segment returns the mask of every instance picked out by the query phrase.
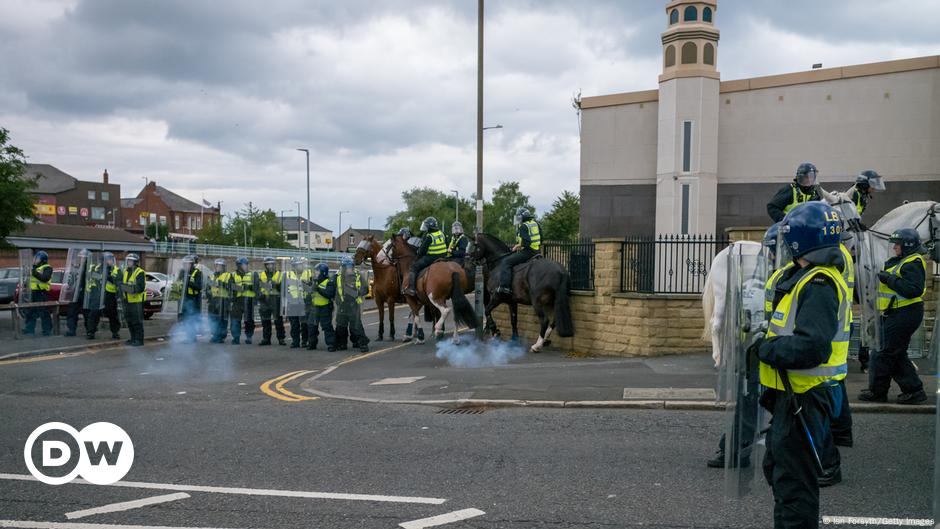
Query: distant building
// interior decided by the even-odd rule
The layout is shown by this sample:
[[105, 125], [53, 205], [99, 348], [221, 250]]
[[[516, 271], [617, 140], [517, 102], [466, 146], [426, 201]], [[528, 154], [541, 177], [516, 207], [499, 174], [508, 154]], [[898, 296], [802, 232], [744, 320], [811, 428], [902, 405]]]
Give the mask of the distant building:
[[[307, 219], [296, 216], [277, 217], [281, 223], [288, 243], [297, 248], [307, 248], [308, 246], [306, 241]], [[309, 227], [310, 233], [310, 248], [316, 250], [330, 250], [332, 247], [332, 231], [315, 223], [311, 222]]]
[[149, 181], [135, 198], [121, 198], [121, 206], [125, 229], [135, 232], [144, 232], [149, 223], [158, 223], [167, 225], [170, 233], [186, 238], [193, 237], [203, 226], [220, 222], [220, 208], [206, 202], [202, 204], [191, 201], [163, 187], [157, 185], [155, 181]]
[[335, 251], [355, 251], [356, 246], [364, 239], [370, 235], [380, 242], [384, 240], [384, 235], [385, 231], [380, 229], [358, 229], [350, 227], [338, 237], [333, 246]]
[[33, 191], [37, 216], [41, 222], [49, 224], [59, 224], [91, 226], [121, 226], [120, 185], [109, 183], [109, 175], [105, 169], [101, 181], [89, 181], [79, 180], [72, 176], [49, 164], [27, 164], [25, 176], [36, 178], [37, 186]]

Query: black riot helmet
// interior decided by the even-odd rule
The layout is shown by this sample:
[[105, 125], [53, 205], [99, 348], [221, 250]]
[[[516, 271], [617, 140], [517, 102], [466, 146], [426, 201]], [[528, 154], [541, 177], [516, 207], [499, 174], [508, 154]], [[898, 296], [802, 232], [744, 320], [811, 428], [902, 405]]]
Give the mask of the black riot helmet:
[[897, 230], [890, 236], [889, 241], [892, 243], [899, 244], [901, 247], [902, 256], [907, 256], [922, 250], [919, 236], [916, 230], [912, 228], [903, 228], [898, 230]]
[[818, 170], [814, 164], [809, 162], [804, 162], [799, 165], [796, 171], [794, 180], [797, 185], [804, 189], [804, 191], [815, 186], [818, 174]]
[[871, 190], [876, 191], [885, 191], [885, 186], [881, 177], [875, 170], [864, 170], [856, 177], [855, 186], [861, 190], [867, 191]]

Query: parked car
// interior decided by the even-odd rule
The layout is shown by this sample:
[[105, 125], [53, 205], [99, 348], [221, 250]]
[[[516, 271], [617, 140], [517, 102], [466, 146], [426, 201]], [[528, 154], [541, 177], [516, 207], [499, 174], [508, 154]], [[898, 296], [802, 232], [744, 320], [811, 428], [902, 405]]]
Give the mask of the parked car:
[[150, 319], [155, 314], [162, 310], [163, 302], [163, 295], [162, 291], [152, 287], [148, 282], [146, 292], [146, 297], [144, 303], [144, 319]]
[[145, 272], [147, 288], [153, 288], [162, 295], [163, 295], [168, 282], [168, 275], [158, 272]]
[[1, 268], [0, 271], [0, 304], [7, 304], [13, 302], [19, 279], [19, 267]]

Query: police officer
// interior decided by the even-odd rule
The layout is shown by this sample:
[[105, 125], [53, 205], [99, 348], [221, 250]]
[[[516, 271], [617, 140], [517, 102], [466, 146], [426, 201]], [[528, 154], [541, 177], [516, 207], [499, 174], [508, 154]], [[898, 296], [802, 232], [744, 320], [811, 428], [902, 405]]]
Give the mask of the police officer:
[[255, 284], [256, 280], [255, 275], [248, 269], [249, 265], [248, 258], [241, 257], [236, 260], [236, 270], [231, 274], [230, 283], [233, 294], [231, 308], [230, 329], [232, 336], [232, 344], [239, 344], [242, 332], [242, 321], [244, 321], [245, 344], [251, 344], [255, 326], [254, 320]]
[[519, 207], [514, 216], [514, 224], [517, 228], [516, 243], [512, 249], [513, 253], [501, 260], [497, 272], [500, 282], [499, 286], [495, 293], [510, 295], [512, 290], [513, 267], [526, 262], [535, 256], [539, 254], [541, 237], [539, 224], [534, 220], [534, 216], [527, 208]]
[[304, 260], [303, 270], [300, 275], [301, 284], [304, 296], [304, 313], [300, 320], [301, 344], [302, 349], [308, 347], [310, 331], [308, 323], [312, 316], [312, 306], [314, 290], [314, 273], [309, 260]]
[[84, 305], [89, 307], [84, 311], [84, 315], [86, 338], [90, 340], [94, 339], [98, 324], [98, 315], [101, 309], [101, 303], [106, 282], [105, 271], [101, 263], [88, 259], [85, 268], [85, 285], [83, 291], [83, 296], [89, 302]]
[[[44, 251], [38, 251], [34, 256], [29, 280], [30, 302], [35, 303], [40, 303], [48, 301], [51, 286], [50, 282], [52, 277], [53, 269], [48, 263], [48, 254]], [[23, 334], [30, 336], [35, 335], [35, 327], [37, 318], [41, 321], [42, 335], [47, 336], [52, 334], [52, 322], [48, 307], [30, 307], [26, 312]]]
[[448, 247], [447, 256], [463, 267], [467, 252], [467, 248], [469, 243], [469, 239], [464, 233], [462, 225], [459, 221], [455, 221], [452, 226], [451, 231], [451, 238]]
[[361, 352], [368, 352], [369, 339], [366, 337], [361, 320], [361, 306], [363, 298], [368, 291], [368, 284], [363, 280], [359, 271], [355, 267], [351, 258], [345, 256], [341, 262], [341, 268], [335, 279], [336, 289], [336, 297], [338, 304], [336, 319], [336, 341], [338, 350], [346, 350], [347, 335], [354, 347], [358, 347]]
[[139, 266], [139, 256], [132, 253], [127, 255], [120, 285], [124, 307], [124, 312], [131, 338], [126, 343], [132, 346], [140, 346], [144, 345], [143, 305], [146, 293], [146, 276], [143, 268]]
[[807, 161], [798, 166], [795, 177], [793, 182], [783, 187], [778, 191], [767, 205], [767, 212], [774, 222], [780, 222], [788, 212], [798, 205], [810, 201], [822, 200], [816, 181], [818, 172], [815, 165]]
[[212, 335], [210, 339], [211, 343], [224, 343], [228, 333], [231, 294], [230, 287], [231, 275], [227, 270], [226, 260], [219, 258], [214, 261], [214, 270], [209, 282], [207, 311], [209, 316]]
[[198, 330], [200, 326], [201, 308], [201, 301], [203, 286], [203, 275], [201, 270], [196, 266], [198, 258], [194, 255], [190, 255], [183, 258], [184, 268], [180, 273], [188, 275], [188, 279], [185, 283], [186, 289], [182, 296], [182, 310], [180, 316], [184, 329], [185, 336], [188, 343], [195, 343]]
[[847, 192], [847, 194], [855, 205], [860, 217], [866, 208], [875, 191], [885, 191], [885, 186], [881, 177], [876, 171], [870, 169], [860, 172], [856, 177], [855, 184]]
[[336, 292], [336, 282], [330, 280], [328, 264], [320, 263], [315, 268], [317, 274], [313, 281], [313, 291], [311, 297], [311, 307], [307, 323], [309, 333], [308, 350], [315, 350], [318, 344], [319, 330], [323, 330], [327, 351], [335, 351], [335, 337], [332, 323], [333, 311], [333, 302]]
[[286, 335], [283, 318], [280, 311], [281, 281], [281, 272], [276, 269], [276, 260], [272, 257], [266, 257], [263, 263], [264, 268], [261, 272], [257, 273], [259, 298], [260, 303], [259, 308], [262, 330], [262, 339], [258, 346], [270, 345], [272, 336], [272, 318], [279, 345], [286, 345]]
[[83, 248], [79, 253], [80, 257], [78, 261], [71, 263], [73, 270], [67, 271], [66, 274], [74, 274], [74, 286], [77, 296], [69, 300], [66, 318], [66, 332], [64, 336], [71, 337], [77, 335], [78, 320], [79, 314], [84, 317], [86, 329], [88, 324], [88, 315], [83, 310], [86, 285], [86, 277], [84, 263], [89, 251]]
[[446, 256], [447, 249], [445, 236], [440, 230], [437, 219], [433, 217], [428, 217], [421, 223], [420, 230], [424, 235], [421, 244], [417, 251], [417, 258], [410, 269], [403, 293], [412, 296], [416, 295], [415, 285], [416, 279], [422, 270], [438, 259]]
[[118, 307], [118, 293], [120, 280], [122, 272], [116, 261], [115, 256], [110, 252], [103, 252], [102, 257], [103, 275], [105, 283], [104, 308], [90, 310], [87, 330], [89, 339], [93, 339], [99, 323], [102, 311], [108, 317], [112, 339], [120, 339], [119, 333], [121, 325]]
[[921, 324], [924, 316], [923, 298], [926, 286], [926, 263], [921, 253], [923, 249], [916, 229], [905, 228], [896, 231], [890, 237], [895, 255], [886, 261], [883, 270], [877, 275], [880, 282], [878, 302], [879, 310], [883, 312], [882, 321], [884, 341], [882, 350], [872, 356], [870, 366], [871, 371], [869, 387], [858, 396], [862, 401], [885, 402], [892, 378], [897, 382], [901, 392], [897, 399], [898, 404], [920, 404], [926, 402], [927, 398], [923, 384], [907, 354], [912, 335]]
[[820, 458], [831, 445], [830, 419], [841, 406], [831, 384], [837, 374], [845, 373], [850, 329], [851, 299], [839, 266], [843, 259], [839, 247], [842, 224], [836, 211], [822, 202], [810, 202], [793, 208], [784, 219], [780, 229], [795, 263], [777, 276], [773, 288], [772, 315], [766, 337], [757, 344], [761, 384], [766, 388], [760, 403], [774, 415], [766, 439], [764, 474], [774, 494], [774, 528], [818, 527]]
[[[303, 303], [304, 294], [302, 284], [300, 280], [304, 270], [304, 259], [300, 258], [293, 258], [291, 261], [291, 269], [286, 272], [284, 280], [285, 290], [282, 295], [289, 297], [286, 301], [288, 305], [298, 305]], [[299, 348], [301, 341], [301, 334], [302, 316], [290, 316], [289, 314], [288, 318], [290, 326], [291, 349]]]

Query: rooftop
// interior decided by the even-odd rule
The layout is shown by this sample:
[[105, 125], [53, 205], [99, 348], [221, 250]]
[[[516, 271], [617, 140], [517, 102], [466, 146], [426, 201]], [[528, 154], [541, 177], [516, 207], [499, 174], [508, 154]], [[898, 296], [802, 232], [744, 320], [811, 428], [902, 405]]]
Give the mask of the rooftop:
[[[301, 221], [306, 222], [306, 218], [295, 216], [285, 216], [276, 218], [283, 223], [284, 231], [302, 231], [299, 227]], [[310, 231], [331, 232], [331, 230], [320, 225], [314, 222], [310, 222]], [[306, 225], [304, 224], [303, 230], [306, 231]]]
[[30, 178], [37, 178], [37, 186], [33, 191], [34, 193], [49, 194], [56, 194], [76, 188], [76, 179], [70, 175], [51, 165], [47, 164], [26, 164], [26, 176]]

